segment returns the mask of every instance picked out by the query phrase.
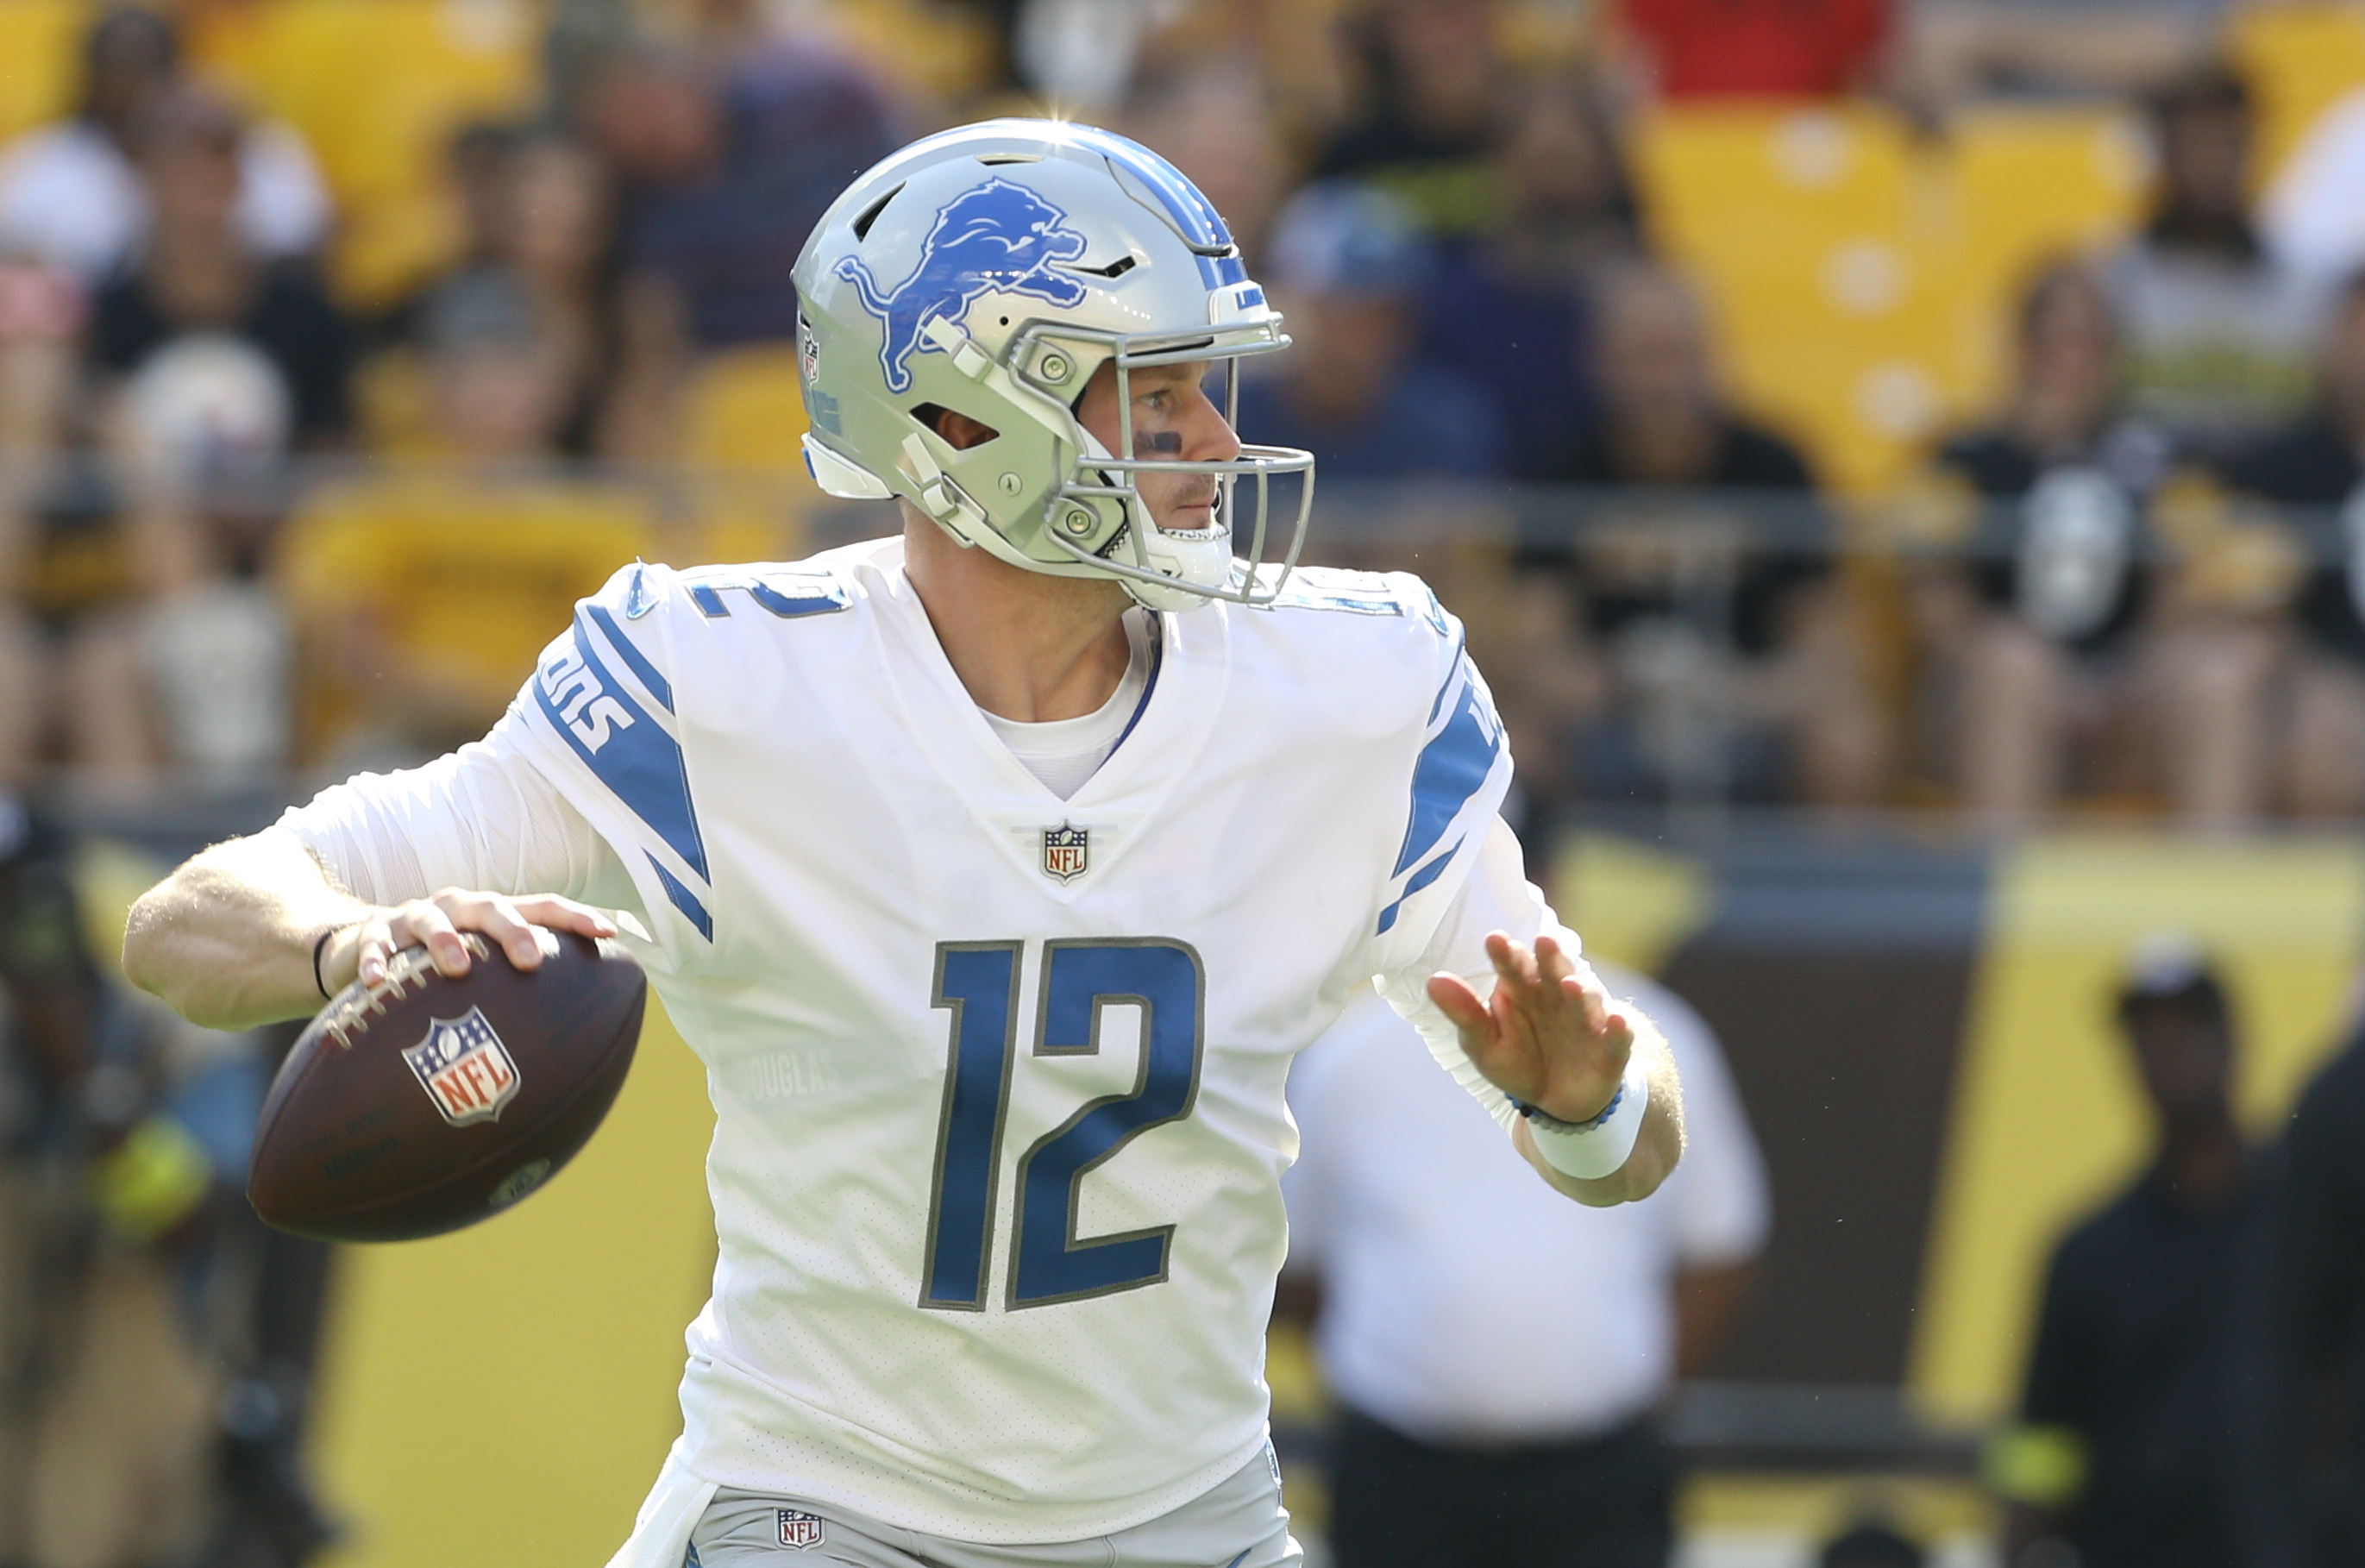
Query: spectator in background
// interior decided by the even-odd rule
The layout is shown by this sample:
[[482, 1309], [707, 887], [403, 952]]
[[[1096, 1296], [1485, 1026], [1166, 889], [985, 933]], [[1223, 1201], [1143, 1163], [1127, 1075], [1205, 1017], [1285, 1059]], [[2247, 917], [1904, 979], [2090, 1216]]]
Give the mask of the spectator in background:
[[2252, 1315], [2245, 1326], [2243, 1401], [2235, 1450], [2243, 1472], [2244, 1568], [2356, 1568], [2365, 1562], [2365, 1035], [2355, 1036], [2303, 1091], [2281, 1144], [2282, 1165], [2270, 1204]]
[[28, 261], [0, 261], [0, 796], [24, 790], [49, 723], [46, 660], [25, 599], [39, 543], [39, 513], [56, 480], [59, 455], [70, 425], [78, 378], [79, 341], [88, 313], [88, 296], [70, 273]]
[[2192, 823], [2225, 828], [2250, 819], [2262, 805], [2269, 752], [2264, 696], [2274, 665], [2274, 634], [2262, 622], [2207, 604], [2189, 582], [2145, 559], [2160, 547], [2146, 519], [2155, 494], [2170, 476], [2174, 445], [2158, 426], [2128, 411], [2121, 399], [2118, 332], [2109, 298], [2085, 266], [2065, 263], [2040, 272], [2021, 304], [2016, 392], [2002, 420], [1946, 442], [1934, 463], [1935, 494], [1954, 519], [1939, 528], [1969, 546], [1963, 567], [1926, 571], [1916, 586], [1915, 609], [1933, 666], [1932, 712], [1951, 713], [1950, 749], [1966, 803], [1992, 826], [2026, 824], [2075, 780], [2107, 789], [2149, 774], [2160, 778], [2175, 813]]
[[1508, 423], [1511, 476], [1530, 479], [1547, 473], [1554, 450], [1595, 417], [1582, 306], [1586, 275], [1605, 260], [1631, 256], [1642, 248], [1634, 197], [1616, 134], [1599, 100], [1580, 83], [1552, 77], [1523, 82], [1504, 112], [1505, 132], [1494, 159], [1501, 190], [1501, 209], [1483, 233], [1442, 245], [1436, 276], [1423, 294], [1423, 353], [1435, 363], [1452, 366], [1492, 391]]
[[1305, 447], [1315, 454], [1326, 479], [1486, 478], [1500, 475], [1506, 450], [1500, 411], [1482, 389], [1453, 371], [1416, 359], [1418, 304], [1431, 274], [1430, 254], [1405, 205], [1384, 191], [1346, 183], [1310, 185], [1295, 198], [1277, 221], [1266, 270], [1272, 286], [1283, 296], [1296, 350], [1283, 358], [1273, 375], [1246, 382], [1240, 397], [1242, 433], [1256, 442]]
[[457, 254], [445, 273], [410, 292], [372, 323], [374, 340], [381, 343], [401, 344], [414, 338], [424, 302], [446, 277], [477, 268], [499, 264], [511, 220], [513, 158], [523, 134], [519, 127], [503, 122], [476, 121], [462, 127], [446, 146], [443, 171], [461, 228], [462, 238]]
[[121, 531], [132, 579], [130, 602], [78, 624], [69, 638], [62, 677], [70, 756], [98, 785], [137, 792], [154, 787], [168, 767], [182, 784], [230, 790], [268, 787], [289, 760], [292, 676], [288, 630], [279, 599], [258, 580], [290, 483], [284, 464], [295, 420], [294, 402], [273, 363], [253, 343], [222, 333], [189, 333], [173, 340], [145, 358], [119, 391], [110, 435], [123, 477]]
[[1302, 1157], [1283, 1179], [1292, 1244], [1281, 1287], [1285, 1308], [1313, 1316], [1320, 1362], [1340, 1406], [1332, 1450], [1330, 1539], [1339, 1568], [1663, 1568], [1670, 1552], [1673, 1472], [1653, 1419], [1680, 1376], [1696, 1375], [1714, 1352], [1768, 1226], [1766, 1186], [1757, 1149], [1711, 1031], [1680, 999], [1638, 976], [1604, 969], [1603, 983], [1649, 1011], [1686, 1073], [1686, 1162], [1653, 1199], [1613, 1210], [1559, 1203], [1503, 1146], [1503, 1130], [1442, 1070], [1413, 1030], [1368, 991], [1293, 1067], [1288, 1096], [1302, 1136]]
[[2291, 807], [2303, 814], [2349, 815], [2365, 809], [2365, 273], [2359, 273], [2340, 290], [2324, 336], [2318, 399], [2310, 413], [2225, 466], [2225, 477], [2234, 488], [2287, 506], [2325, 509], [2308, 523], [2323, 554], [2302, 589], [2294, 616], [2300, 634], [2291, 661], [2286, 785]]
[[241, 121], [227, 102], [196, 89], [184, 87], [154, 103], [137, 138], [139, 167], [154, 217], [136, 263], [112, 279], [97, 294], [88, 351], [97, 369], [118, 379], [129, 375], [177, 335], [197, 332], [227, 333], [251, 343], [269, 359], [287, 390], [296, 444], [315, 449], [340, 442], [351, 427], [350, 375], [354, 336], [345, 318], [307, 274], [253, 248], [236, 218], [242, 188]]
[[[447, 317], [483, 309], [482, 302], [498, 297], [532, 317], [532, 336], [544, 356], [563, 386], [566, 407], [555, 434], [558, 452], [573, 457], [606, 454], [623, 443], [610, 427], [609, 410], [632, 401], [639, 365], [626, 365], [620, 322], [623, 310], [614, 262], [611, 196], [603, 167], [584, 145], [560, 133], [507, 131], [493, 142], [491, 128], [476, 128], [462, 139], [475, 147], [452, 160], [478, 238], [466, 260], [420, 293], [403, 309], [399, 322], [405, 344], [412, 353], [430, 353], [432, 340], [452, 341]], [[490, 438], [492, 445], [540, 454], [544, 443], [540, 431], [521, 442], [505, 431]], [[440, 425], [467, 446], [481, 442], [445, 420]]]
[[1484, 222], [1494, 204], [1492, 159], [1504, 69], [1497, 47], [1498, 7], [1495, 0], [1377, 0], [1362, 20], [1363, 101], [1361, 111], [1334, 136], [1317, 161], [1317, 178], [1353, 177], [1385, 186], [1407, 202], [1432, 235], [1466, 233]]
[[1578, 738], [1580, 781], [1607, 794], [1739, 790], [1754, 797], [1795, 793], [1825, 804], [1863, 803], [1878, 794], [1887, 770], [1887, 736], [1865, 672], [1860, 626], [1833, 564], [1835, 545], [1803, 457], [1782, 438], [1737, 416], [1717, 393], [1701, 308], [1685, 283], [1657, 265], [1633, 261], [1606, 267], [1591, 293], [1601, 417], [1567, 434], [1539, 476], [1554, 483], [1618, 489], [1587, 501], [1582, 527], [1565, 546], [1530, 540], [1522, 563], [1529, 570], [1563, 573], [1581, 604], [1581, 619], [1606, 653], [1610, 684], [1625, 711]]
[[1833, 97], [1873, 86], [1884, 72], [1896, 23], [1890, 0], [1623, 0], [1619, 14], [1641, 73], [1663, 97], [1756, 96]]
[[1990, 1475], [2010, 1503], [2006, 1568], [2059, 1561], [2037, 1543], [2066, 1541], [2083, 1568], [2233, 1568], [2240, 1544], [2229, 1509], [2236, 1289], [2263, 1203], [2253, 1158], [2236, 1127], [2229, 1097], [2236, 1046], [2231, 1003], [2214, 968], [2188, 937], [2162, 933], [2137, 944], [2119, 992], [2116, 1011], [2156, 1124], [2155, 1156], [2142, 1177], [2060, 1241], [2047, 1273], [2018, 1427], [1997, 1440]]
[[2317, 290], [2277, 263], [2263, 248], [2248, 216], [2253, 117], [2247, 88], [2229, 69], [2213, 64], [2188, 73], [2156, 94], [2150, 105], [2160, 178], [2151, 215], [2143, 233], [2107, 260], [2102, 273], [2124, 335], [2124, 376], [2132, 411], [2163, 423], [2182, 445], [2204, 454], [2222, 455], [2303, 409], [2308, 397], [2314, 335], [2320, 314]]
[[643, 45], [619, 50], [590, 72], [576, 107], [583, 128], [620, 183], [624, 264], [669, 289], [691, 342], [706, 348], [794, 337], [797, 306], [790, 271], [814, 223], [850, 179], [899, 146], [902, 134], [881, 90], [853, 62], [813, 39], [801, 37], [757, 45], [719, 73], [700, 61]]
[[280, 584], [297, 616], [305, 674], [306, 756], [340, 768], [410, 767], [481, 734], [504, 710], [531, 669], [547, 632], [613, 571], [639, 555], [660, 556], [646, 496], [630, 486], [590, 482], [554, 468], [577, 388], [570, 346], [517, 273], [489, 268], [458, 275], [435, 293], [420, 321], [431, 421], [425, 442], [431, 464], [392, 464], [311, 494], [291, 524], [278, 562]]
[[[89, 286], [100, 285], [136, 258], [152, 220], [149, 194], [138, 170], [143, 129], [160, 100], [177, 89], [180, 80], [178, 43], [172, 22], [153, 10], [127, 6], [102, 13], [85, 39], [81, 103], [73, 118], [27, 134], [0, 153], [0, 252], [20, 252], [70, 270]], [[279, 258], [310, 255], [325, 239], [332, 215], [327, 191], [302, 137], [286, 123], [263, 121], [239, 129], [234, 151], [241, 175], [234, 224], [245, 246], [259, 256]]]

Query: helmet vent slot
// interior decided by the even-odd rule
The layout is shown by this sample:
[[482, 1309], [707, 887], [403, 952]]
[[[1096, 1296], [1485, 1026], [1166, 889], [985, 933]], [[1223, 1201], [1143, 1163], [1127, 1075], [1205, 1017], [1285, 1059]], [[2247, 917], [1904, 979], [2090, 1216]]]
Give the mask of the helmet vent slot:
[[856, 218], [851, 226], [852, 231], [857, 242], [867, 240], [868, 233], [887, 207], [904, 187], [901, 183], [880, 197]]
[[1095, 275], [1113, 280], [1127, 272], [1138, 264], [1138, 258], [1129, 253], [1102, 267], [1071, 266], [1065, 269], [1089, 275]]
[[1006, 152], [979, 155], [977, 162], [985, 166], [999, 166], [1011, 164], [1040, 162], [1043, 155], [1037, 153]]
[[971, 416], [958, 415], [974, 429], [964, 432], [968, 439], [957, 440], [944, 429], [943, 420], [947, 415], [958, 413], [933, 401], [913, 405], [909, 411], [912, 418], [926, 429], [959, 450], [981, 446], [999, 437], [1000, 431]]

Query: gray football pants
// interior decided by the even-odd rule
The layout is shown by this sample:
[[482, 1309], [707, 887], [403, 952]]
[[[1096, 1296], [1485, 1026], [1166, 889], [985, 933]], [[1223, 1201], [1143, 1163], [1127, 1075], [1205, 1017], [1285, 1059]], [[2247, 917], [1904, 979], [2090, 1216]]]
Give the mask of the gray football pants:
[[[724, 1490], [716, 1494], [692, 1533], [686, 1568], [799, 1568], [811, 1564], [846, 1564], [860, 1568], [1301, 1568], [1302, 1555], [1289, 1534], [1274, 1465], [1268, 1449], [1205, 1495], [1160, 1518], [1109, 1536], [1044, 1545], [988, 1545], [958, 1541], [904, 1530], [826, 1504]], [[783, 1511], [791, 1515], [786, 1534], [818, 1540], [805, 1547], [783, 1545]]]

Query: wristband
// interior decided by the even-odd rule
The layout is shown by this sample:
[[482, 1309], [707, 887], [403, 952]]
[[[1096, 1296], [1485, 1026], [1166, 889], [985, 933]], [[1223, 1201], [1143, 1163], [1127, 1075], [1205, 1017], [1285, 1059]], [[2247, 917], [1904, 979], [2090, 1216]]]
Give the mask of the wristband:
[[1581, 1180], [1597, 1180], [1613, 1174], [1624, 1165], [1633, 1150], [1649, 1103], [1648, 1073], [1642, 1061], [1630, 1056], [1619, 1088], [1608, 1105], [1589, 1123], [1563, 1122], [1522, 1103], [1513, 1101], [1526, 1118], [1538, 1152], [1556, 1171]]
[[325, 928], [316, 938], [312, 951], [312, 966], [318, 989], [324, 999], [331, 999], [332, 995], [326, 984], [321, 965], [327, 945], [337, 935], [362, 922], [348, 922]]

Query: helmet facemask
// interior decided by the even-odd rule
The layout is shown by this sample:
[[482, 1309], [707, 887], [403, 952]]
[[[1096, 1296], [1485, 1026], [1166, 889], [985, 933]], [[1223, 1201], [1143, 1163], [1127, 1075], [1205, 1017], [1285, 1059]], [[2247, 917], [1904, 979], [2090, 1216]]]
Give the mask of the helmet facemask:
[[[1119, 578], [1138, 600], [1153, 609], [1182, 610], [1217, 598], [1252, 606], [1272, 602], [1296, 565], [1310, 516], [1314, 459], [1303, 450], [1242, 443], [1231, 459], [1188, 459], [1178, 455], [1143, 455], [1134, 425], [1133, 371], [1202, 361], [1220, 362], [1225, 381], [1220, 409], [1227, 426], [1237, 431], [1240, 359], [1288, 346], [1288, 339], [1272, 330], [1119, 335], [1038, 321], [1014, 336], [1010, 357], [1028, 383], [1044, 387], [1049, 371], [1073, 377], [1079, 365], [1099, 360], [1114, 368], [1118, 430], [1114, 452], [1075, 420], [1081, 449], [1071, 472], [1043, 502], [1041, 535], [1082, 568]], [[1143, 473], [1206, 475], [1217, 481], [1212, 526], [1198, 530], [1169, 529], [1158, 523], [1134, 476]], [[1277, 561], [1267, 561], [1272, 478], [1285, 474], [1302, 475], [1288, 537]], [[1236, 532], [1238, 485], [1242, 478], [1252, 479], [1255, 506], [1247, 541]], [[1069, 408], [1071, 420], [1082, 399], [1081, 393]]]

